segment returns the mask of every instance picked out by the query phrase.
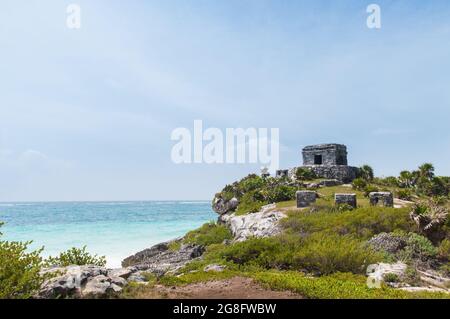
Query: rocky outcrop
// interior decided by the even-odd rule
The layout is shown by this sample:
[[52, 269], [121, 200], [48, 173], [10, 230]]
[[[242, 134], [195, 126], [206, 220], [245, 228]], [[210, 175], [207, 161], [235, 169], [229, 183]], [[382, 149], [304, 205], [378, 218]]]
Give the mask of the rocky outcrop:
[[133, 268], [121, 269], [108, 269], [104, 267], [91, 265], [81, 266], [74, 265], [65, 267], [56, 267], [42, 270], [41, 274], [51, 277], [43, 283], [41, 289], [36, 297], [49, 299], [60, 298], [73, 298], [94, 297], [99, 298], [106, 297], [121, 291], [124, 286], [128, 284], [127, 279], [134, 270]]
[[180, 242], [181, 247], [177, 250], [170, 249], [171, 244], [175, 242], [173, 241], [166, 242], [155, 245], [123, 260], [121, 265], [124, 267], [132, 266], [142, 271], [150, 272], [158, 276], [163, 275], [168, 272], [174, 272], [185, 265], [190, 261], [201, 256], [204, 251], [204, 247], [198, 245], [181, 243], [181, 239], [175, 240]]
[[232, 233], [234, 238], [233, 241], [238, 242], [244, 241], [251, 237], [259, 237], [257, 238], [274, 236], [280, 233], [281, 229], [279, 226], [279, 220], [287, 216], [283, 213], [276, 210], [275, 204], [263, 206], [260, 212], [239, 216], [232, 214], [224, 214], [219, 217], [219, 221], [227, 225]]
[[212, 208], [217, 214], [222, 215], [230, 212], [235, 210], [238, 206], [239, 202], [237, 198], [233, 198], [229, 200], [227, 200], [221, 197], [216, 196], [213, 201], [212, 206]]
[[397, 234], [389, 233], [380, 233], [371, 238], [367, 243], [375, 249], [375, 250], [382, 251], [393, 254], [396, 253], [406, 247], [407, 243], [405, 238]]

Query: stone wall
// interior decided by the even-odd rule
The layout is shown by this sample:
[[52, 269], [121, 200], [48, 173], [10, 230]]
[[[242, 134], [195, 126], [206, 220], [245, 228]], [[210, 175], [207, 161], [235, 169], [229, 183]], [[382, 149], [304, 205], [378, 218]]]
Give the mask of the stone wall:
[[[349, 183], [353, 181], [358, 175], [359, 169], [356, 167], [335, 165], [331, 166], [317, 165], [312, 165], [308, 166], [301, 166], [312, 170], [318, 178], [335, 179], [345, 183]], [[295, 175], [296, 168], [290, 170], [289, 175], [291, 176]]]

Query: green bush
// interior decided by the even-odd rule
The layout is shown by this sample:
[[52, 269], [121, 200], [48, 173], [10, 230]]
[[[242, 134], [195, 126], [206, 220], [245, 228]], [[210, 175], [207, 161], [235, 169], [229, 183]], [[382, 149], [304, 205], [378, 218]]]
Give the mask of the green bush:
[[275, 203], [279, 202], [292, 200], [295, 199], [295, 194], [297, 190], [297, 188], [292, 186], [282, 185], [278, 185], [273, 188], [272, 188], [267, 192], [266, 201], [270, 203]]
[[397, 193], [397, 197], [400, 199], [410, 201], [412, 198], [412, 192], [408, 189], [400, 189], [395, 193]]
[[297, 180], [312, 180], [316, 178], [316, 176], [314, 172], [311, 169], [303, 167], [298, 167], [295, 173], [295, 175]]
[[51, 256], [46, 259], [44, 263], [46, 267], [51, 267], [55, 266], [62, 267], [73, 265], [87, 265], [106, 266], [106, 260], [105, 256], [101, 256], [93, 255], [86, 251], [86, 245], [81, 248], [82, 249], [74, 247], [66, 251], [59, 254], [58, 256], [54, 257]]
[[256, 266], [268, 269], [282, 269], [301, 270], [319, 274], [329, 274], [335, 272], [345, 272], [350, 271], [356, 273], [364, 273], [366, 267], [369, 263], [373, 263], [382, 260], [383, 256], [369, 249], [363, 245], [361, 241], [357, 240], [350, 236], [343, 236], [319, 233], [306, 237], [291, 235], [287, 235], [271, 238], [255, 238], [223, 248], [222, 257], [226, 260], [240, 265], [249, 266]]
[[383, 260], [383, 256], [380, 254], [363, 245], [361, 241], [357, 240], [349, 235], [343, 236], [320, 233], [315, 233], [308, 238], [300, 249], [294, 253], [294, 266], [298, 269], [303, 269], [318, 274], [330, 274], [336, 272], [341, 272], [364, 273], [369, 264], [375, 263]]
[[409, 216], [409, 208], [404, 208], [400, 209], [380, 207], [361, 207], [352, 211], [342, 212], [333, 212], [329, 210], [323, 210], [315, 212], [290, 213], [288, 217], [280, 221], [283, 228], [290, 232], [300, 234], [311, 234], [317, 232], [323, 232], [342, 235], [351, 234], [361, 239], [366, 240], [379, 233], [386, 232], [388, 233], [397, 230], [412, 231], [415, 227]]
[[359, 168], [359, 177], [365, 180], [366, 181], [371, 182], [374, 178], [374, 172], [372, 167], [368, 165], [363, 165], [363, 166]]
[[289, 290], [297, 293], [306, 298], [313, 299], [395, 299], [416, 298], [420, 299], [427, 298], [450, 298], [448, 294], [444, 293], [414, 293], [398, 290], [383, 286], [379, 289], [372, 289], [367, 286], [365, 276], [358, 275], [337, 273], [332, 275], [315, 278], [307, 277], [301, 273], [291, 271], [287, 272], [280, 272], [272, 271], [270, 272], [258, 272], [252, 275], [255, 280], [272, 289], [279, 290]]
[[16, 242], [0, 241], [0, 299], [26, 299], [32, 297], [38, 290], [45, 279], [40, 273], [42, 262], [40, 255], [43, 249], [35, 250], [37, 251], [28, 252], [28, 247], [31, 242]]
[[367, 197], [368, 197], [371, 192], [378, 192], [379, 190], [379, 188], [373, 185], [367, 185], [364, 189], [364, 196]]
[[261, 208], [263, 206], [267, 204], [267, 203], [264, 199], [264, 195], [259, 192], [255, 191], [252, 191], [247, 193], [243, 195], [239, 202], [239, 204], [236, 210], [236, 215], [245, 215], [245, 214], [258, 212]]
[[190, 243], [204, 246], [208, 246], [214, 244], [218, 244], [222, 243], [225, 239], [231, 239], [232, 237], [230, 230], [226, 226], [217, 224], [212, 222], [205, 224], [198, 229], [187, 233], [184, 239], [184, 243]]
[[353, 180], [352, 185], [353, 189], [363, 191], [367, 186], [367, 181], [365, 179], [361, 178], [357, 178]]
[[406, 239], [406, 247], [398, 254], [400, 259], [407, 261], [413, 260], [414, 259], [418, 259], [423, 261], [427, 261], [431, 258], [435, 258], [438, 253], [438, 250], [427, 238], [415, 233], [409, 233]]
[[440, 244], [438, 249], [439, 257], [446, 260], [450, 260], [450, 240], [448, 239], [444, 239]]

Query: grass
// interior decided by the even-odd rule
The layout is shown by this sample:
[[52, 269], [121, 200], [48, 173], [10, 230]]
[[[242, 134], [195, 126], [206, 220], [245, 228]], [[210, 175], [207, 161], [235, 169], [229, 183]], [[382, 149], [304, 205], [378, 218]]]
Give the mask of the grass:
[[233, 238], [229, 229], [224, 225], [219, 225], [213, 222], [205, 224], [199, 228], [195, 230], [188, 232], [184, 238], [183, 242], [186, 243], [195, 244], [203, 246], [208, 246], [214, 244], [221, 244], [224, 240]]
[[411, 231], [415, 228], [409, 217], [409, 208], [404, 208], [400, 209], [379, 207], [365, 207], [356, 209], [351, 211], [340, 212], [328, 211], [326, 207], [316, 212], [309, 210], [300, 212], [296, 211], [292, 211], [288, 212], [288, 218], [282, 220], [281, 224], [286, 230], [294, 233], [309, 234], [317, 232], [325, 232], [329, 234], [334, 234], [345, 235], [350, 234], [361, 239], [368, 239], [374, 235], [383, 232], [392, 232], [396, 230]]

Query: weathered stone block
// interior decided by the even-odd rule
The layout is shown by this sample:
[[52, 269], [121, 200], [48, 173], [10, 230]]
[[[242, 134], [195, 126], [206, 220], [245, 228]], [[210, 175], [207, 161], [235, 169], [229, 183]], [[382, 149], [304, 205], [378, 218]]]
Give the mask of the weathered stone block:
[[345, 204], [349, 205], [355, 208], [357, 207], [357, 199], [356, 194], [335, 194], [335, 203], [336, 205]]
[[297, 191], [296, 194], [297, 204], [297, 208], [300, 208], [307, 207], [311, 204], [315, 202], [317, 197], [317, 193], [314, 191]]
[[393, 207], [394, 205], [393, 194], [390, 192], [371, 192], [369, 195], [370, 203], [372, 206], [376, 206]]

